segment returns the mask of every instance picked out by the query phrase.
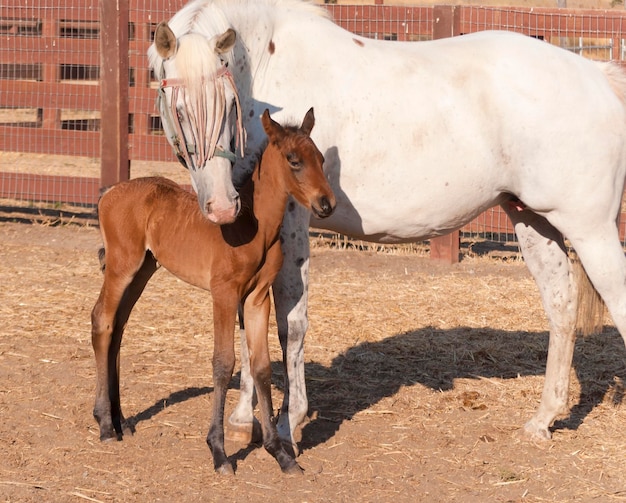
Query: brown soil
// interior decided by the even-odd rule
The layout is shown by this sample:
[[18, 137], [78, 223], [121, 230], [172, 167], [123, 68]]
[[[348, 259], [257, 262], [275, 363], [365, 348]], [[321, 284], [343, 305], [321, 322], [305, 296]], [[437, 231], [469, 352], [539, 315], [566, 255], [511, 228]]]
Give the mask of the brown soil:
[[[368, 502], [614, 501], [626, 499], [626, 446], [622, 380], [626, 378], [624, 343], [608, 321], [603, 334], [578, 340], [572, 373], [571, 414], [556, 423], [552, 441], [533, 444], [517, 434], [540, 400], [547, 347], [547, 325], [534, 284], [520, 260], [467, 257], [456, 266], [437, 265], [419, 254], [392, 254], [315, 247], [311, 264], [310, 329], [306, 341], [306, 369], [312, 419], [304, 429], [299, 462], [304, 469], [303, 477], [284, 477], [275, 461], [258, 446], [226, 445], [237, 470], [234, 479], [216, 476], [205, 440], [213, 396], [210, 366], [212, 350], [210, 296], [160, 271], [153, 279], [130, 320], [122, 350], [122, 401], [126, 416], [136, 424], [136, 433], [120, 442], [99, 443], [97, 426], [91, 415], [95, 381], [89, 315], [101, 284], [96, 253], [100, 243], [96, 228], [76, 225], [50, 226], [2, 222], [0, 226], [0, 319], [0, 501], [120, 501], [127, 502], [265, 501]], [[274, 405], [281, 403], [282, 372], [274, 324], [269, 335], [274, 363]], [[238, 395], [236, 376], [227, 403], [231, 409]]]

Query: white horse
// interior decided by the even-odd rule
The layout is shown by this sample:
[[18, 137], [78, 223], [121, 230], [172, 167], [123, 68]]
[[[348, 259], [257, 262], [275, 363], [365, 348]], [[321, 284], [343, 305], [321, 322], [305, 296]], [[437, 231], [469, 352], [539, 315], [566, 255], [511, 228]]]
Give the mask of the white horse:
[[[620, 333], [626, 337], [626, 263], [616, 224], [626, 173], [626, 76], [614, 65], [590, 61], [549, 44], [521, 35], [503, 32], [483, 32], [455, 38], [422, 42], [384, 42], [359, 37], [333, 24], [322, 7], [296, 0], [197, 0], [189, 3], [157, 31], [156, 41], [149, 53], [152, 67], [167, 79], [211, 81], [212, 74], [198, 75], [197, 65], [209, 58], [208, 68], [227, 63], [239, 94], [243, 124], [247, 137], [244, 155], [235, 161], [234, 177], [249, 169], [264, 135], [259, 118], [266, 107], [280, 120], [301, 116], [311, 104], [322, 118], [312, 137], [326, 158], [325, 171], [338, 200], [334, 215], [314, 226], [375, 242], [396, 243], [428, 239], [457, 229], [485, 210], [499, 203], [512, 220], [524, 258], [538, 285], [551, 328], [544, 389], [538, 409], [524, 427], [531, 436], [548, 439], [555, 416], [568, 411], [569, 372], [573, 356], [580, 285], [564, 244], [565, 235], [576, 251], [591, 282], [605, 302]], [[286, 212], [282, 235], [285, 264], [273, 287], [279, 332], [286, 368], [285, 396], [278, 424], [279, 433], [297, 449], [295, 431], [307, 414], [303, 346], [307, 324], [308, 238], [309, 214], [293, 203]], [[230, 419], [231, 424], [250, 428], [253, 422], [253, 391], [243, 339], [241, 399]], [[218, 175], [201, 166], [190, 173], [202, 201], [212, 200], [207, 188]], [[190, 121], [191, 102], [176, 105], [182, 125]], [[208, 85], [200, 98], [213, 104], [216, 95]], [[207, 116], [206, 130], [213, 130], [212, 117]]]

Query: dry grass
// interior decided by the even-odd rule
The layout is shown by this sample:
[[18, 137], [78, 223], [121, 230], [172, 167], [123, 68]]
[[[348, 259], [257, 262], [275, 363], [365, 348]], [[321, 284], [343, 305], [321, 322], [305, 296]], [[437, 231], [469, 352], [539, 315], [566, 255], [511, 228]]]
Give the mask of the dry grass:
[[[234, 481], [215, 477], [204, 441], [212, 402], [210, 296], [161, 271], [149, 285], [132, 316], [122, 350], [122, 403], [138, 432], [121, 443], [101, 444], [91, 415], [94, 375], [88, 317], [102, 281], [97, 264], [98, 232], [90, 226], [50, 226], [0, 223], [0, 265], [2, 330], [0, 336], [0, 493], [3, 501], [215, 501], [262, 501], [279, 496], [284, 501], [559, 501], [617, 501], [624, 499], [626, 448], [621, 432], [626, 422], [623, 411], [624, 344], [607, 319], [603, 334], [578, 340], [572, 375], [572, 414], [557, 423], [553, 441], [538, 445], [518, 438], [517, 432], [539, 403], [547, 348], [547, 325], [534, 284], [520, 261], [467, 257], [457, 266], [441, 266], [415, 253], [361, 251], [314, 245], [311, 263], [310, 328], [306, 341], [306, 369], [312, 419], [303, 431], [301, 463], [305, 470], [303, 478], [285, 478], [263, 450], [231, 444], [227, 447], [238, 467]], [[274, 398], [277, 405], [283, 396], [280, 353], [273, 321], [269, 340], [274, 367]], [[237, 396], [236, 378], [227, 403], [231, 408]]]

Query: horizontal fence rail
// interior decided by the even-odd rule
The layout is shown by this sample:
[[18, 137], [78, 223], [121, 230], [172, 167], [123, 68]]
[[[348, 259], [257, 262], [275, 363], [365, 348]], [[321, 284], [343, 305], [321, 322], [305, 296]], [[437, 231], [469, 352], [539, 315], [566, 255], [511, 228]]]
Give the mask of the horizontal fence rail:
[[[90, 206], [96, 205], [101, 187], [134, 174], [137, 163], [176, 163], [171, 149], [161, 131], [160, 119], [155, 109], [155, 82], [148, 67], [146, 52], [159, 22], [170, 18], [187, 0], [119, 0], [115, 2], [92, 0], [5, 0], [0, 7], [0, 199], [24, 202], [38, 201]], [[354, 33], [372, 38], [403, 41], [422, 41], [493, 29], [514, 31], [542, 39], [593, 59], [623, 61], [625, 57], [626, 15], [623, 10], [578, 10], [510, 7], [358, 5], [326, 5], [336, 23]], [[511, 239], [514, 232], [505, 214], [497, 207], [482, 214], [459, 231], [464, 234], [478, 235], [498, 241]], [[458, 232], [449, 236], [430, 241], [433, 255], [451, 261], [458, 260]], [[121, 44], [118, 54], [128, 54], [127, 59], [108, 54], [112, 44]], [[625, 238], [626, 218], [621, 217], [620, 237]], [[124, 89], [118, 89], [110, 81], [115, 72], [118, 85], [124, 82]], [[113, 34], [110, 26], [115, 22], [124, 24]], [[111, 129], [120, 137], [109, 138]], [[118, 68], [109, 67], [113, 60], [117, 61]], [[39, 169], [31, 168], [36, 158]]]

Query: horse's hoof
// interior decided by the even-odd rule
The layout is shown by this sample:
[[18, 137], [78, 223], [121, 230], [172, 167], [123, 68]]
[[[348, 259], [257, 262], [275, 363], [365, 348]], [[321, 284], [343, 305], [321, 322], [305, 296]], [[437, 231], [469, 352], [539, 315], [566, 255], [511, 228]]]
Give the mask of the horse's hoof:
[[226, 440], [245, 445], [261, 443], [263, 438], [262, 429], [259, 421], [255, 418], [252, 423], [248, 423], [244, 424], [240, 423], [233, 423], [229, 421], [225, 433]]
[[546, 428], [539, 427], [533, 420], [529, 420], [519, 432], [520, 436], [528, 440], [537, 441], [546, 441], [551, 440], [552, 436], [550, 431]]
[[234, 476], [234, 470], [232, 465], [228, 462], [226, 462], [220, 466], [215, 468], [216, 473], [221, 476]]

